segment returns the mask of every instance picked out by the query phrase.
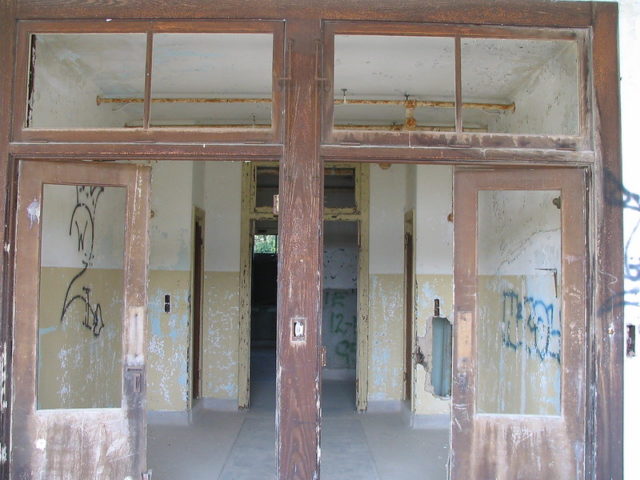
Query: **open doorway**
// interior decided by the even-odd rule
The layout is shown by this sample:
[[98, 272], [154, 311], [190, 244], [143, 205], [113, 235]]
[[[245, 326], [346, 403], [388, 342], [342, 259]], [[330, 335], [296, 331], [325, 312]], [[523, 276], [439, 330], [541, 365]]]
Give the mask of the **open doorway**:
[[359, 258], [358, 235], [358, 222], [350, 221], [324, 221], [324, 235], [322, 339], [325, 359], [322, 377], [322, 407], [325, 412], [336, 409], [355, 410], [356, 402], [358, 306], [358, 268]]
[[250, 357], [251, 387], [250, 408], [260, 406], [275, 411], [276, 355], [277, 331], [277, 282], [278, 252], [277, 221], [270, 220], [254, 221], [253, 247], [251, 265], [251, 324]]

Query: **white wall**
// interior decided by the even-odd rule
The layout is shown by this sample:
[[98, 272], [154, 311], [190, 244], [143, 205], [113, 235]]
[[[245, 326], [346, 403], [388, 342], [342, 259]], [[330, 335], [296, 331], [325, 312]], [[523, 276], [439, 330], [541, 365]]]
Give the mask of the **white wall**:
[[240, 245], [242, 174], [242, 164], [238, 162], [207, 162], [205, 169], [205, 184], [204, 201], [207, 214], [205, 229], [205, 271], [238, 272], [240, 268]]
[[370, 274], [402, 274], [404, 270], [404, 221], [406, 166], [402, 165], [394, 165], [385, 170], [374, 164], [370, 168], [370, 266]]

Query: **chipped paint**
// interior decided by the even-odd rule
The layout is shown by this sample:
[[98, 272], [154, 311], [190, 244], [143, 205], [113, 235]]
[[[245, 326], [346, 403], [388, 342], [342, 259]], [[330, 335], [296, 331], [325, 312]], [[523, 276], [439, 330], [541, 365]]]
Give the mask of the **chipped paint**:
[[[191, 273], [187, 271], [151, 270], [149, 276], [148, 298], [148, 321], [149, 325], [147, 390], [149, 410], [173, 411], [186, 410], [188, 406], [190, 384], [188, 367], [190, 332], [190, 311], [189, 302]], [[171, 294], [171, 313], [164, 312], [164, 294]]]
[[401, 400], [403, 384], [403, 283], [404, 279], [402, 274], [376, 274], [370, 276], [370, 317], [369, 333], [371, 345], [369, 367], [369, 401]]
[[27, 208], [27, 215], [29, 219], [29, 225], [31, 229], [34, 224], [39, 224], [40, 218], [40, 202], [36, 199], [34, 199]]
[[235, 399], [238, 395], [238, 350], [239, 320], [240, 316], [239, 307], [239, 272], [210, 272], [205, 272], [204, 278], [202, 354], [202, 394], [206, 397], [222, 399]]

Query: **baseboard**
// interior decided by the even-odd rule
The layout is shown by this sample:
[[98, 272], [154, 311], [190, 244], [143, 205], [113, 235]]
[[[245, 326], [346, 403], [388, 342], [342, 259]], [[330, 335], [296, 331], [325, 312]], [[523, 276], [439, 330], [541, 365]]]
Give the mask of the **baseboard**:
[[165, 411], [149, 410], [147, 413], [147, 418], [148, 424], [155, 425], [166, 425], [185, 426], [191, 424], [191, 411]]
[[448, 430], [450, 427], [450, 414], [417, 414], [413, 413], [411, 417], [411, 427], [415, 429], [440, 430]]
[[399, 400], [368, 400], [366, 413], [395, 413], [402, 412], [403, 408], [403, 401]]
[[237, 399], [222, 399], [207, 397], [203, 397], [205, 398], [200, 398], [195, 401], [193, 407], [194, 410], [203, 410], [226, 411], [238, 411], [238, 404]]

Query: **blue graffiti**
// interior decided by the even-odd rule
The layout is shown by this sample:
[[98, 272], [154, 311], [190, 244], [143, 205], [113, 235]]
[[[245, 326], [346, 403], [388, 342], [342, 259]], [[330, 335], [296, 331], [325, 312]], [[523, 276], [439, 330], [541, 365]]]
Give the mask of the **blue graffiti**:
[[512, 290], [504, 290], [503, 296], [502, 341], [504, 346], [515, 351], [523, 349], [529, 355], [536, 355], [541, 361], [547, 358], [554, 358], [559, 364], [561, 361], [561, 331], [555, 326], [555, 312], [554, 305], [535, 298], [528, 296], [521, 299], [520, 294]]
[[[636, 285], [640, 280], [640, 253], [638, 255], [640, 231], [640, 194], [631, 191], [624, 187], [621, 181], [611, 171], [605, 171], [605, 197], [610, 205], [618, 206], [623, 209], [625, 216], [631, 218], [636, 217], [635, 223], [632, 227], [624, 246], [624, 277], [628, 281], [627, 286], [608, 298], [598, 312], [605, 313], [616, 307], [625, 306], [640, 307], [640, 288]], [[629, 283], [636, 284], [630, 287]]]

